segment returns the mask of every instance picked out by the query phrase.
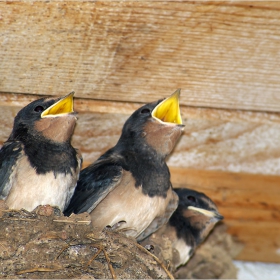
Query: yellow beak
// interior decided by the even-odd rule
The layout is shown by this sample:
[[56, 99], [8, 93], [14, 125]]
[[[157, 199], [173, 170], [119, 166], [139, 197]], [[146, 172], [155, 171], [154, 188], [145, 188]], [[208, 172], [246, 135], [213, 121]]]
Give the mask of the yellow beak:
[[215, 218], [219, 220], [222, 220], [223, 218], [224, 217], [217, 212], [211, 211], [196, 207], [192, 206], [188, 206], [188, 209], [199, 212], [200, 213], [206, 216], [211, 218]]
[[179, 101], [180, 93], [180, 89], [178, 89], [168, 98], [165, 99], [160, 103], [156, 106], [152, 112], [152, 116], [161, 122], [168, 123], [182, 124], [182, 120], [180, 112]]
[[50, 117], [66, 114], [72, 113], [74, 112], [73, 107], [73, 101], [74, 91], [63, 97], [58, 100], [58, 101], [48, 108], [42, 112], [41, 117], [41, 118]]

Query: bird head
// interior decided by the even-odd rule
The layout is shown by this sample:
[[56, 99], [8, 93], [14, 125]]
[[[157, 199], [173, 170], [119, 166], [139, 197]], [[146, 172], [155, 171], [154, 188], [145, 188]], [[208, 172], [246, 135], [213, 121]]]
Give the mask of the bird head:
[[126, 122], [123, 128], [122, 139], [126, 138], [130, 139], [143, 139], [148, 146], [153, 148], [157, 153], [164, 157], [165, 157], [171, 152], [182, 133], [184, 127], [181, 116], [179, 102], [180, 90], [176, 90], [170, 97], [147, 104], [135, 111]]
[[75, 114], [73, 110], [73, 101], [74, 91], [65, 96], [58, 98], [44, 98], [36, 100], [32, 102], [20, 110], [15, 118], [12, 134], [9, 139], [12, 140], [20, 140], [24, 141], [26, 138], [31, 136], [36, 137], [42, 136], [49, 140], [56, 142], [66, 142], [70, 140], [75, 126], [76, 120]]
[[177, 236], [180, 238], [184, 238], [187, 242], [191, 240], [195, 241], [194, 247], [198, 246], [207, 236], [213, 228], [217, 222], [223, 219], [223, 216], [219, 213], [217, 208], [214, 202], [207, 196], [203, 193], [199, 192], [189, 189], [179, 188], [181, 189], [173, 189], [178, 194], [179, 198], [179, 203], [178, 207], [172, 216], [170, 220], [170, 224], [176, 228], [177, 232]]

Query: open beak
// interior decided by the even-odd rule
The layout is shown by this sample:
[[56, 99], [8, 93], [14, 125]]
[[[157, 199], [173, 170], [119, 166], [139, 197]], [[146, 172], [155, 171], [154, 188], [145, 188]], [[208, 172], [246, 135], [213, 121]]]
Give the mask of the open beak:
[[168, 98], [165, 99], [156, 106], [152, 112], [152, 117], [155, 118], [161, 122], [168, 123], [170, 123], [182, 125], [182, 120], [180, 112], [179, 101], [180, 93], [180, 89], [178, 89]]
[[211, 211], [200, 208], [192, 206], [188, 206], [188, 209], [199, 212], [200, 213], [208, 217], [217, 219], [218, 220], [222, 220], [224, 217], [217, 212], [213, 211]]
[[41, 118], [52, 117], [67, 114], [72, 113], [74, 112], [73, 107], [73, 101], [74, 91], [63, 97], [58, 100], [58, 101], [48, 108], [42, 112], [41, 117]]

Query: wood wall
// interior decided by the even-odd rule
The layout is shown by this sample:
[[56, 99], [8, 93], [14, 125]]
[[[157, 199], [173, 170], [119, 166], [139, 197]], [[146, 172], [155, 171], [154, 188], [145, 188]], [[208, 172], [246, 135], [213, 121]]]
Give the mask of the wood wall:
[[181, 95], [182, 113], [185, 132], [168, 161], [172, 174], [172, 180], [175, 187], [190, 187], [206, 192], [217, 204], [231, 233], [246, 245], [237, 259], [280, 262], [280, 89], [280, 2], [216, 1], [211, 2], [151, 1], [69, 1], [28, 2], [14, 1], [0, 2], [0, 145], [4, 142], [10, 134], [14, 117], [20, 108], [41, 95], [63, 95], [75, 89], [75, 110], [80, 114], [73, 138], [73, 145], [81, 150], [86, 165], [95, 160], [98, 156], [117, 142], [123, 124], [130, 114], [142, 104], [168, 96], [178, 88], [182, 88]]

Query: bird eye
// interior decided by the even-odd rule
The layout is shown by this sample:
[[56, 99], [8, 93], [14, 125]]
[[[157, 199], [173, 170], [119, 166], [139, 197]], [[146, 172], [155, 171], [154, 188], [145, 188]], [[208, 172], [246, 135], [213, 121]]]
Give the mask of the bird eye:
[[36, 106], [38, 107], [35, 107], [34, 111], [39, 112], [43, 112], [44, 110], [45, 109], [41, 106]]
[[145, 108], [141, 110], [141, 114], [145, 114], [150, 113], [150, 109], [146, 108]]
[[188, 196], [187, 199], [193, 202], [196, 202], [196, 198], [193, 196]]

